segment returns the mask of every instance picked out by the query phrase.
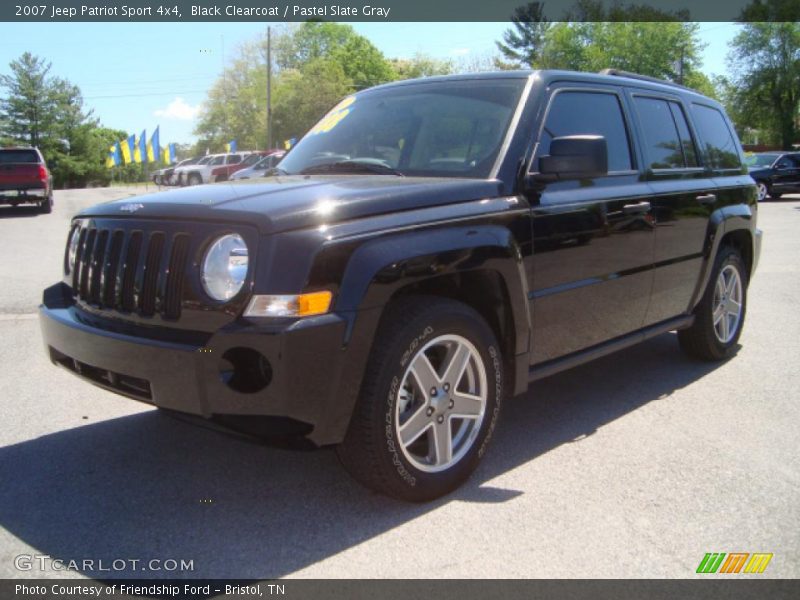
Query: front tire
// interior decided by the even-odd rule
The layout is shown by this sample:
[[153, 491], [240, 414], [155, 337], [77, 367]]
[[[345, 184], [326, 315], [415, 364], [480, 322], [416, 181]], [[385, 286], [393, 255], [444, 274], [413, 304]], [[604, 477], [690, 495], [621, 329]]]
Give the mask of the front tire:
[[198, 174], [193, 173], [188, 176], [188, 185], [190, 186], [199, 185], [202, 183], [202, 179], [200, 175]]
[[453, 491], [470, 476], [485, 452], [495, 428], [504, 392], [503, 361], [493, 331], [476, 311], [460, 302], [432, 297], [418, 296], [398, 300], [388, 306], [377, 334], [358, 400], [344, 441], [336, 450], [345, 467], [355, 479], [373, 490], [402, 500], [420, 502], [434, 499]]
[[691, 327], [678, 332], [678, 338], [681, 348], [692, 357], [710, 361], [718, 361], [730, 357], [735, 351], [743, 326], [746, 312], [747, 272], [744, 262], [736, 249], [729, 247], [723, 247], [716, 258], [715, 265], [703, 297], [695, 310], [695, 321]]

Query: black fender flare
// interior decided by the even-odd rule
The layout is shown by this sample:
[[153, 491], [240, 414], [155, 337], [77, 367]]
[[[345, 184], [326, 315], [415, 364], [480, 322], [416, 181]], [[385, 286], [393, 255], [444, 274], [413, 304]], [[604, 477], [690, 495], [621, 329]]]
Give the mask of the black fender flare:
[[512, 313], [516, 339], [515, 354], [527, 352], [530, 327], [530, 319], [527, 307], [527, 284], [520, 249], [510, 230], [499, 225], [465, 225], [430, 231], [411, 231], [373, 240], [362, 245], [354, 251], [345, 269], [336, 306], [337, 311], [355, 311], [383, 307], [390, 301], [391, 297], [403, 287], [431, 278], [479, 270], [495, 271], [502, 278]]
[[[696, 287], [692, 295], [692, 299], [689, 308], [691, 313], [702, 298], [708, 283], [718, 251], [725, 236], [736, 231], [745, 231], [749, 235], [751, 244], [755, 244], [753, 232], [756, 215], [751, 206], [744, 204], [736, 204], [722, 207], [716, 210], [711, 214], [703, 251], [703, 263]], [[755, 246], [752, 249], [754, 261], [757, 253]]]
[[499, 275], [505, 286], [515, 333], [514, 355], [505, 358], [514, 366], [515, 377], [509, 387], [515, 394], [520, 386], [527, 388], [527, 372], [531, 325], [527, 302], [528, 292], [521, 251], [512, 231], [500, 225], [455, 225], [433, 230], [410, 230], [381, 236], [364, 242], [353, 251], [345, 268], [333, 310], [347, 321], [343, 345], [348, 357], [335, 384], [337, 401], [328, 405], [326, 411], [326, 442], [337, 441], [343, 438], [349, 423], [382, 314], [393, 295], [406, 286], [440, 276], [484, 270], [494, 271]]

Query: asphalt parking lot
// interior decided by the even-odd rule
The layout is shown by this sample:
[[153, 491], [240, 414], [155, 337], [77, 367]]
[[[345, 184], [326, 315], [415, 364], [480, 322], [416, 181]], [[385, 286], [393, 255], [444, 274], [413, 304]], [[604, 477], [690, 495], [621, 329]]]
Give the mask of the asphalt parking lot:
[[[50, 365], [42, 347], [36, 313], [42, 289], [59, 279], [69, 217], [80, 208], [135, 191], [99, 189], [56, 192], [54, 214], [0, 207], [0, 365], [0, 578], [103, 576], [253, 578], [289, 577], [396, 578], [571, 578], [691, 577], [706, 552], [765, 552], [775, 554], [763, 577], [800, 577], [800, 367], [800, 195], [762, 204], [758, 221], [765, 234], [760, 266], [750, 288], [748, 314], [738, 356], [723, 364], [695, 363], [680, 354], [674, 333], [537, 383], [528, 395], [508, 402], [490, 452], [471, 480], [453, 495], [427, 505], [406, 505], [368, 492], [350, 480], [332, 451], [299, 452], [266, 447], [173, 420], [146, 406], [95, 388]], [[45, 555], [60, 560], [192, 561], [192, 572], [126, 569], [116, 572], [40, 570], [35, 561], [30, 570], [19, 570], [19, 556]]]

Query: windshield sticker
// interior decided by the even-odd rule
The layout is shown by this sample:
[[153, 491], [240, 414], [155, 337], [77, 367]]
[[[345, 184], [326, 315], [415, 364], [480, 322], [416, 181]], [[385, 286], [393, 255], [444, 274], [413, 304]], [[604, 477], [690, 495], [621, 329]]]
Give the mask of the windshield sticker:
[[311, 129], [310, 134], [314, 135], [331, 131], [336, 125], [348, 115], [351, 111], [350, 107], [355, 101], [355, 96], [350, 96], [342, 101]]

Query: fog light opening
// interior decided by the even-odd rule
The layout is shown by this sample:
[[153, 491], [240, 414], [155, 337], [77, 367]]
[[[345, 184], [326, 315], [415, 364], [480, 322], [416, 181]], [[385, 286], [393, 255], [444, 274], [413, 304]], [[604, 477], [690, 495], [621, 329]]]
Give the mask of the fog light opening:
[[227, 350], [222, 356], [219, 368], [221, 381], [235, 391], [247, 394], [259, 392], [270, 384], [272, 377], [272, 369], [268, 360], [259, 352], [251, 348], [235, 347]]

